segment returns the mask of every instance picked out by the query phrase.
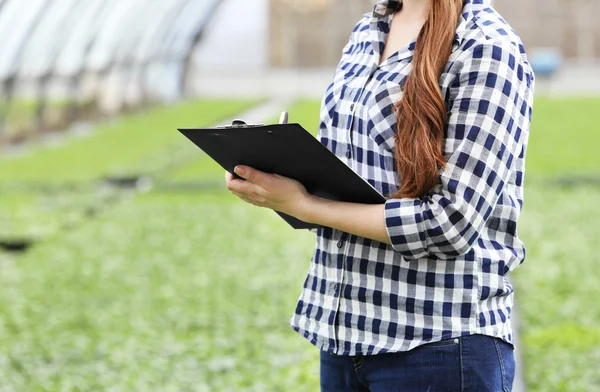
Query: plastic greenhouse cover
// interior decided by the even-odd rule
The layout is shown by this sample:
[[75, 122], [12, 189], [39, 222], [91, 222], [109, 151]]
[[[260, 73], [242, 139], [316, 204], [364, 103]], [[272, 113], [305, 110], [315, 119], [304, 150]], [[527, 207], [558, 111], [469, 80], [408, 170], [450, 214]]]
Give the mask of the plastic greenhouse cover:
[[136, 11], [132, 1], [117, 0], [113, 0], [110, 8], [110, 12], [103, 25], [99, 31], [86, 63], [86, 69], [90, 70], [99, 71], [104, 69], [109, 66], [114, 59], [114, 55], [119, 44], [122, 38], [131, 31], [131, 27], [127, 24], [130, 13]]
[[156, 59], [160, 53], [161, 44], [171, 27], [171, 23], [184, 3], [189, 0], [175, 0], [168, 2], [162, 2], [162, 7], [155, 7], [160, 8], [160, 12], [156, 12], [163, 17], [154, 19], [142, 38], [140, 45], [135, 56], [137, 63], [143, 64]]
[[130, 0], [132, 3], [129, 14], [125, 23], [129, 26], [129, 30], [126, 35], [122, 36], [114, 54], [114, 58], [117, 63], [121, 63], [133, 61], [134, 56], [134, 49], [139, 45], [143, 38], [145, 32], [152, 23], [154, 19], [162, 19], [162, 17], [157, 17], [155, 10], [153, 6], [156, 1], [140, 0]]
[[201, 2], [195, 1], [189, 1], [173, 23], [174, 27], [169, 38], [164, 47], [164, 54], [167, 56], [172, 56], [177, 58], [181, 58], [186, 56], [198, 32], [204, 29], [220, 0], [205, 0]]
[[179, 25], [181, 16], [187, 12], [190, 4], [194, 0], [185, 0], [181, 2], [180, 6], [170, 19], [164, 34], [160, 37], [160, 41], [158, 46], [156, 55], [167, 60], [171, 59], [166, 59], [170, 47], [177, 33], [177, 30], [182, 27]]
[[81, 10], [81, 7], [85, 0], [61, 0], [55, 2], [45, 11], [43, 16], [36, 25], [29, 40], [24, 43], [22, 62], [21, 66], [19, 70], [20, 76], [29, 77], [34, 77], [39, 76], [52, 70], [57, 56], [62, 47], [64, 40], [69, 36], [74, 24], [74, 19]]
[[76, 73], [85, 67], [85, 63], [89, 49], [93, 43], [104, 23], [105, 19], [109, 17], [111, 4], [111, 0], [85, 0], [85, 8], [80, 12], [69, 37], [65, 39], [62, 49], [59, 54], [55, 66], [55, 72], [61, 75], [71, 75]]
[[38, 77], [45, 74], [71, 76], [82, 71], [99, 71], [118, 64], [136, 65], [135, 73], [152, 61], [171, 63], [180, 61], [189, 51], [198, 32], [205, 28], [206, 24], [220, 0], [0, 0], [0, 81], [17, 73], [22, 77]]
[[187, 2], [172, 24], [173, 28], [168, 36], [163, 43], [162, 48], [162, 56], [180, 58], [184, 57], [190, 49], [190, 47], [198, 31], [203, 29], [216, 7], [221, 2], [218, 0], [206, 0], [202, 2], [192, 1]]
[[0, 46], [0, 81], [17, 72], [20, 63], [22, 51], [25, 44], [30, 37], [32, 28], [38, 21], [39, 15], [52, 0], [30, 0], [26, 1], [18, 0], [8, 0], [0, 12], [0, 42], [3, 42]]

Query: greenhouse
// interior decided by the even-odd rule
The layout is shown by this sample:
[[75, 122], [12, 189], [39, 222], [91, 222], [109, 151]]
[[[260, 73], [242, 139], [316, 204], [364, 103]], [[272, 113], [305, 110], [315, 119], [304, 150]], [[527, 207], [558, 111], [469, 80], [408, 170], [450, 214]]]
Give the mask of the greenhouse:
[[185, 96], [185, 82], [192, 55], [220, 1], [216, 0], [175, 0], [169, 1], [145, 0], [0, 0], [0, 7], [0, 83], [1, 87], [0, 116], [0, 139], [18, 138], [43, 131], [60, 129], [77, 120], [138, 107], [155, 102], [173, 101]]

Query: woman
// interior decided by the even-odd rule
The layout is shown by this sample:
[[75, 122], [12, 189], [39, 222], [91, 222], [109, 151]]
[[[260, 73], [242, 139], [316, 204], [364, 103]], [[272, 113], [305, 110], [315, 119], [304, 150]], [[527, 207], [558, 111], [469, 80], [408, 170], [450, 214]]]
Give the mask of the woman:
[[321, 106], [320, 141], [389, 199], [382, 205], [365, 205], [330, 201], [309, 195], [300, 183], [281, 176], [263, 173], [248, 167], [237, 167], [235, 172], [246, 181], [227, 175], [227, 188], [248, 203], [276, 210], [325, 227], [316, 231], [317, 243], [311, 266], [291, 324], [293, 328], [321, 350], [321, 391], [511, 391], [515, 368], [510, 314], [513, 302], [513, 289], [505, 277], [524, 260], [525, 250], [515, 228], [523, 202], [523, 175], [532, 109], [534, 78], [519, 38], [486, 0], [383, 0], [356, 25]]

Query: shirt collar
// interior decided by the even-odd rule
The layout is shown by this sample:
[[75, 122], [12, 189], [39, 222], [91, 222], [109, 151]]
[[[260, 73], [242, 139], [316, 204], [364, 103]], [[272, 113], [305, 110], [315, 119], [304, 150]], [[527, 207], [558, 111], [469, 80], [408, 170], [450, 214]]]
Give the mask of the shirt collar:
[[463, 10], [459, 21], [454, 39], [454, 42], [452, 50], [453, 52], [457, 50], [460, 44], [463, 40], [469, 31], [469, 24], [473, 19], [476, 12], [487, 7], [491, 6], [491, 0], [463, 0]]
[[403, 1], [401, 0], [379, 0], [374, 7], [373, 16], [376, 17], [384, 17], [392, 14], [402, 9]]

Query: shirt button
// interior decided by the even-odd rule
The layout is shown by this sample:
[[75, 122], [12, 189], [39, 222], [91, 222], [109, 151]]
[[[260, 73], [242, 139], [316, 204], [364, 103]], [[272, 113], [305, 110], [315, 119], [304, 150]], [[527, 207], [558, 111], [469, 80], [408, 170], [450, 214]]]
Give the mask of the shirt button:
[[350, 107], [350, 110], [351, 112], [354, 111], [355, 106], [353, 103]]
[[346, 152], [346, 157], [349, 158], [351, 157], [351, 152], [349, 151]]
[[334, 284], [333, 286], [332, 284], [331, 290], [333, 293], [337, 295], [339, 288], [339, 284]]
[[338, 249], [339, 248], [342, 248], [344, 244], [344, 243], [343, 241], [339, 241], [337, 244]]

